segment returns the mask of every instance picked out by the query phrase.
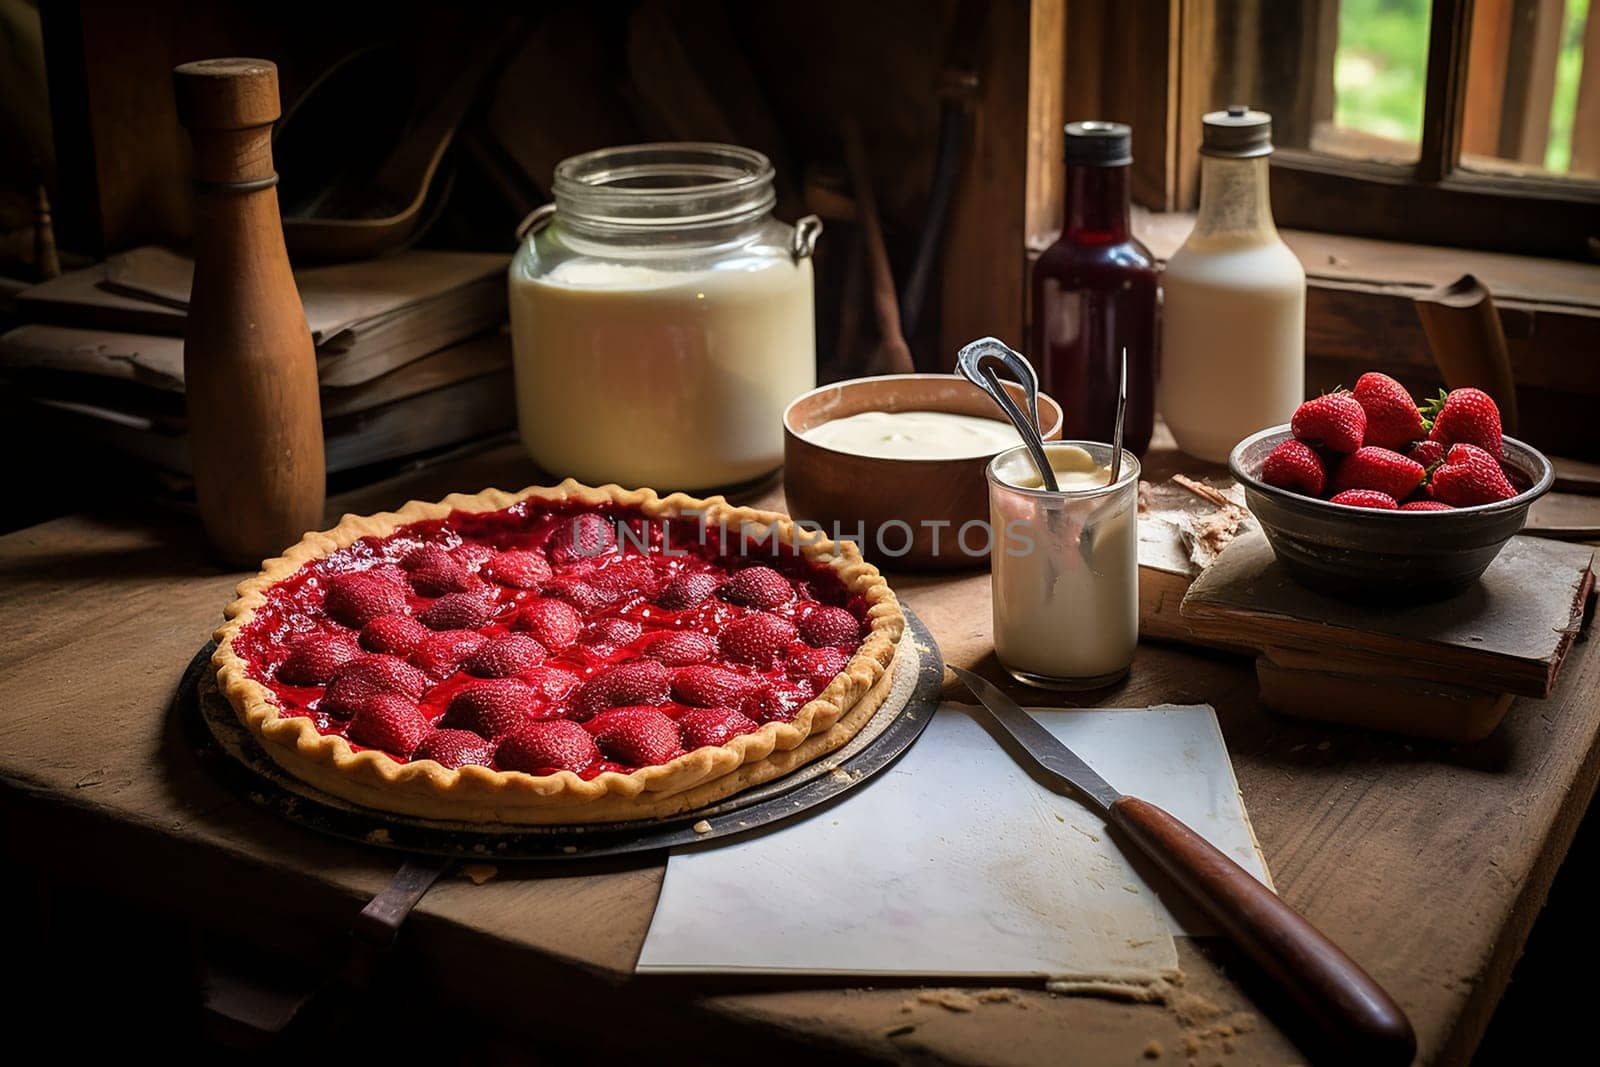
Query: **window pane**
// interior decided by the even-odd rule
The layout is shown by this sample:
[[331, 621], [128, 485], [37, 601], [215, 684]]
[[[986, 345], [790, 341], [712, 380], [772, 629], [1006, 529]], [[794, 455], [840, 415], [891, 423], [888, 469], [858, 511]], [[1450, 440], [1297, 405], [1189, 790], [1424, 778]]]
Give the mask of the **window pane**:
[[1461, 163], [1465, 169], [1497, 173], [1600, 177], [1600, 69], [1600, 20], [1593, 0], [1476, 0], [1471, 33]]
[[1294, 3], [1253, 0], [1219, 0], [1217, 7], [1216, 103], [1246, 102], [1273, 113], [1275, 144], [1362, 159], [1412, 163], [1418, 158], [1424, 107], [1431, 0], [1304, 0]]

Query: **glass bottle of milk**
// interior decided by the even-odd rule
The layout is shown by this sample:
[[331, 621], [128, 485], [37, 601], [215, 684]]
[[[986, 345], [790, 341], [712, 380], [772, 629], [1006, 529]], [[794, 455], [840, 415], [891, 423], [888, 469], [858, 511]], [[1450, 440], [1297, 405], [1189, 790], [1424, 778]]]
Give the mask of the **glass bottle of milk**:
[[1237, 441], [1258, 430], [1288, 421], [1304, 397], [1305, 275], [1299, 260], [1278, 236], [1269, 205], [1268, 158], [1272, 152], [1270, 115], [1238, 105], [1204, 116], [1200, 206], [1194, 231], [1167, 264], [1163, 278], [1162, 354], [1157, 405], [1185, 454], [1222, 464]]

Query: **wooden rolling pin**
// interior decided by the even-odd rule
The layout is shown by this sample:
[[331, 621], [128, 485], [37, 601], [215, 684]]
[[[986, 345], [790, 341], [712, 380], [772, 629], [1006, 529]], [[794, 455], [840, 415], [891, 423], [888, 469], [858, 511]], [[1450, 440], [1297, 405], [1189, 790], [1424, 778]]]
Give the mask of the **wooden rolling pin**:
[[1417, 298], [1414, 304], [1446, 386], [1451, 389], [1469, 386], [1480, 388], [1493, 397], [1499, 409], [1505, 433], [1517, 433], [1518, 411], [1512, 369], [1502, 325], [1489, 290], [1470, 273]]
[[193, 141], [196, 198], [193, 281], [185, 335], [184, 364], [190, 446], [197, 498], [205, 528], [217, 552], [232, 564], [255, 565], [321, 524], [325, 493], [324, 447], [314, 348], [285, 249], [271, 150], [271, 129], [280, 112], [276, 65], [267, 61], [241, 58], [205, 60], [176, 67], [175, 84], [179, 114]]

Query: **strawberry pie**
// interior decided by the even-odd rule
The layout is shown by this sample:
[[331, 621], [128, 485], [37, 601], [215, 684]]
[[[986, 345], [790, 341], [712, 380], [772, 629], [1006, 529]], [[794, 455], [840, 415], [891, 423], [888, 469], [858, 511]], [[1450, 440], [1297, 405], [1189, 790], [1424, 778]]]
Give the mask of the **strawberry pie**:
[[333, 530], [309, 535], [239, 587], [213, 657], [220, 689], [275, 762], [323, 791], [376, 809], [440, 819], [516, 823], [613, 821], [675, 814], [776, 776], [841, 746], [868, 720], [886, 696], [905, 617], [883, 578], [848, 542], [832, 542], [775, 514], [685, 497], [567, 483], [513, 494], [493, 490], [369, 517], [348, 516]]

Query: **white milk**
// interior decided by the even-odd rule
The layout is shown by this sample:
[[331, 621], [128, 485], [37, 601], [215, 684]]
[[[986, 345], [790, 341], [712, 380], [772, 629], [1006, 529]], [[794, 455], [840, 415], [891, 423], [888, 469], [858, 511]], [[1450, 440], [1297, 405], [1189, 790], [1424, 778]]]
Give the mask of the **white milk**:
[[991, 467], [990, 500], [995, 543], [991, 554], [994, 644], [999, 662], [1023, 682], [1065, 689], [1096, 687], [1116, 680], [1130, 665], [1138, 641], [1137, 461], [1126, 456], [1116, 489], [1105, 490], [1110, 470], [1077, 445], [1046, 445], [1062, 493], [1046, 494], [1031, 460], [1022, 449], [999, 457]]
[[1022, 444], [1020, 436], [1011, 424], [995, 419], [942, 411], [867, 411], [825, 422], [805, 432], [805, 440], [827, 448], [860, 455], [899, 459], [952, 459], [988, 456]]
[[750, 480], [775, 470], [783, 461], [782, 413], [790, 400], [815, 386], [815, 351], [811, 261], [752, 257], [724, 262], [714, 269], [686, 272], [591, 260], [570, 260], [538, 280], [513, 267], [509, 292], [521, 437], [536, 461], [547, 470], [593, 484], [608, 482], [665, 489], [714, 487]]
[[1167, 264], [1163, 277], [1162, 337], [1158, 405], [1180, 448], [1194, 457], [1221, 463], [1240, 439], [1266, 427], [1287, 422], [1304, 397], [1305, 275], [1298, 258], [1280, 239], [1271, 218], [1266, 185], [1267, 159], [1202, 159], [1203, 196], [1195, 231]]

